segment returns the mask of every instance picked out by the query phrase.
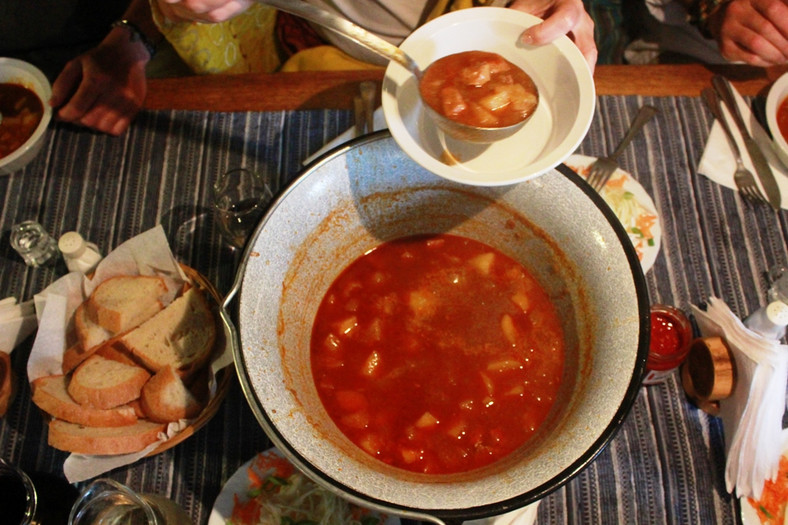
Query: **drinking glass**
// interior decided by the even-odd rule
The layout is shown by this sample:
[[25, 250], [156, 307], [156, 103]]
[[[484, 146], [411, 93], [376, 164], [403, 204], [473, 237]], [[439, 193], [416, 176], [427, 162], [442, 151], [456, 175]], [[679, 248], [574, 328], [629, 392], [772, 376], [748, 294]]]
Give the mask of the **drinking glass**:
[[48, 234], [40, 224], [34, 221], [26, 221], [12, 227], [10, 240], [12, 246], [24, 260], [27, 265], [33, 267], [38, 267], [46, 264], [55, 259], [58, 254], [58, 249], [56, 240]]
[[0, 497], [5, 503], [0, 510], [3, 516], [1, 521], [15, 525], [27, 525], [32, 524], [35, 517], [37, 504], [37, 496], [35, 488], [30, 478], [20, 469], [0, 458]]
[[191, 525], [191, 521], [184, 511], [173, 502], [163, 497], [149, 494], [138, 494], [125, 485], [108, 478], [99, 478], [89, 484], [84, 490], [72, 508], [69, 518], [68, 525], [92, 525], [100, 523], [104, 525]]
[[245, 246], [248, 236], [256, 226], [262, 216], [265, 204], [271, 199], [272, 193], [260, 174], [245, 168], [235, 168], [224, 173], [213, 185], [213, 198], [214, 218], [224, 239], [232, 246], [240, 249]]

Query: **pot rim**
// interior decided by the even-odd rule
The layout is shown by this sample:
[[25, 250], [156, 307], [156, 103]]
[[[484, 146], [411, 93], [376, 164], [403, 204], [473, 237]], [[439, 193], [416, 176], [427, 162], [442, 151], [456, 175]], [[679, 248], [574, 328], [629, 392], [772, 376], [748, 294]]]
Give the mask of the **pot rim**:
[[[628, 235], [615, 214], [599, 194], [588, 185], [584, 179], [563, 163], [553, 168], [584, 192], [610, 225], [623, 249], [631, 272], [637, 301], [639, 330], [637, 352], [632, 377], [615, 413], [598, 437], [584, 453], [548, 481], [515, 497], [487, 504], [459, 509], [426, 509], [396, 504], [369, 496], [332, 478], [314, 466], [290, 445], [262, 408], [262, 403], [251, 384], [240, 342], [233, 346], [236, 369], [242, 390], [256, 418], [276, 447], [295, 465], [321, 486], [357, 504], [395, 515], [440, 523], [451, 523], [489, 517], [523, 507], [544, 497], [564, 485], [591, 463], [606, 447], [619, 430], [637, 397], [645, 371], [650, 335], [650, 306], [647, 286], [640, 262]], [[232, 290], [228, 293], [225, 305], [230, 302], [240, 288], [253, 247], [269, 216], [296, 186], [308, 177], [318, 166], [359, 146], [392, 137], [387, 129], [354, 139], [326, 153], [311, 163], [277, 195], [247, 244], [239, 264]]]

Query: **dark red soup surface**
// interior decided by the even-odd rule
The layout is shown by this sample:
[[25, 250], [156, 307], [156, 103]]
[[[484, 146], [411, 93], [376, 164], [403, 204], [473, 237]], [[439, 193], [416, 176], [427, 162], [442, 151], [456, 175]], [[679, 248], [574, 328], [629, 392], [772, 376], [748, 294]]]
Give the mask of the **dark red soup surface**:
[[788, 141], [788, 97], [784, 98], [778, 107], [777, 116], [777, 121], [780, 132], [786, 141]]
[[419, 87], [423, 100], [437, 112], [450, 119], [468, 125], [480, 127], [506, 127], [522, 121], [533, 113], [538, 103], [538, 92], [530, 76], [521, 69], [496, 53], [477, 51], [469, 51], [443, 57], [429, 66], [423, 76]]
[[33, 91], [19, 84], [7, 83], [0, 83], [0, 114], [2, 114], [2, 121], [0, 121], [0, 159], [12, 153], [25, 143], [33, 134], [43, 115], [43, 105], [40, 99]]
[[564, 337], [555, 309], [546, 293], [522, 265], [483, 243], [452, 235], [407, 237], [380, 245], [348, 266], [331, 286], [318, 309], [311, 339], [311, 363], [317, 390], [328, 413], [347, 437], [369, 454], [386, 463], [411, 471], [435, 474], [464, 472], [492, 463], [524, 444], [542, 424], [556, 399], [564, 364]]

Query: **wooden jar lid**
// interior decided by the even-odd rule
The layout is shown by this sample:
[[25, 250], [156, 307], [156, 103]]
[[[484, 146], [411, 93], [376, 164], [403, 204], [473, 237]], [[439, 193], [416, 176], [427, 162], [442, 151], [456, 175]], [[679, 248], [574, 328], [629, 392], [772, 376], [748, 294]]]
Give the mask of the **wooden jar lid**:
[[696, 338], [692, 343], [685, 363], [682, 366], [682, 385], [689, 398], [705, 411], [716, 415], [719, 409], [718, 401], [729, 397], [733, 391], [735, 383], [735, 363], [729, 348], [723, 339], [719, 337]]
[[0, 350], [0, 417], [4, 416], [9, 406], [13, 400], [15, 389], [15, 383], [11, 366], [11, 359], [9, 354], [2, 350]]

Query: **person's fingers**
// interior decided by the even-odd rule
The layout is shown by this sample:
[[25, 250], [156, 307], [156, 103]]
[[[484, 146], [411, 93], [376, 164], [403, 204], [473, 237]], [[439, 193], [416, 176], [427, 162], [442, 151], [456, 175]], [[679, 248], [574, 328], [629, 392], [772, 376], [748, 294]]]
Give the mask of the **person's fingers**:
[[70, 99], [58, 110], [57, 115], [62, 121], [75, 122], [82, 118], [93, 105], [101, 92], [93, 86], [93, 83], [83, 79], [83, 82]]
[[56, 108], [65, 103], [72, 95], [78, 86], [82, 76], [82, 69], [80, 60], [73, 60], [68, 62], [56, 79], [52, 86], [52, 94], [49, 103], [51, 107]]
[[100, 99], [76, 122], [83, 126], [116, 136], [121, 134], [127, 129], [137, 112], [137, 106], [128, 100], [115, 98], [116, 99]]
[[211, 23], [222, 22], [230, 19], [249, 8], [253, 0], [159, 0], [159, 7], [163, 15], [171, 20], [176, 21], [194, 20]]
[[529, 45], [542, 45], [550, 42], [563, 35], [569, 36], [578, 48], [593, 72], [597, 61], [598, 53], [594, 37], [594, 22], [583, 9], [578, 9], [577, 3], [559, 2], [556, 6], [556, 10], [542, 22], [527, 29], [521, 36], [522, 43]]
[[766, 0], [755, 0], [751, 2], [731, 2], [725, 14], [726, 20], [723, 26], [723, 37], [729, 38], [741, 47], [758, 57], [764, 62], [770, 64], [776, 64], [785, 63], [788, 59], [788, 7], [780, 1]]

